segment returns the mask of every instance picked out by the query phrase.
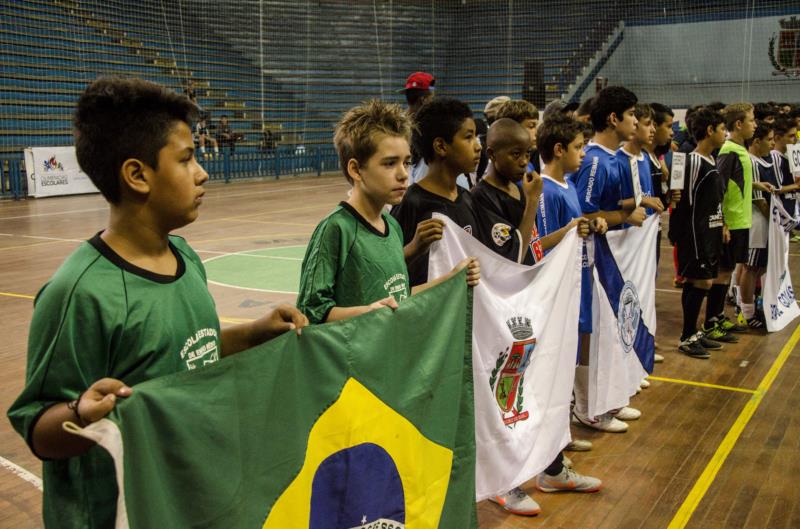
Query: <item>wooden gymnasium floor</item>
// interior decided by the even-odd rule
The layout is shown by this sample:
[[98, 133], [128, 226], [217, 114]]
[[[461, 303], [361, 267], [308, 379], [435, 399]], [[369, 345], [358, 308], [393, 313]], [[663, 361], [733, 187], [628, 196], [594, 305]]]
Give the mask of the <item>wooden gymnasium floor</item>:
[[[544, 510], [540, 516], [528, 519], [506, 515], [495, 505], [483, 501], [478, 508], [481, 529], [540, 528], [753, 528], [787, 529], [800, 527], [800, 493], [795, 480], [800, 474], [800, 354], [796, 347], [800, 332], [795, 325], [775, 335], [747, 335], [707, 361], [689, 359], [674, 349], [681, 323], [680, 290], [672, 288], [670, 249], [664, 247], [657, 292], [658, 338], [666, 362], [657, 366], [651, 387], [635, 398], [632, 404], [643, 411], [642, 419], [632, 424], [627, 435], [602, 434], [574, 427], [574, 435], [594, 441], [592, 452], [570, 454], [578, 470], [602, 478], [606, 488], [596, 495], [532, 493]], [[263, 182], [208, 185], [200, 219], [180, 232], [207, 262], [211, 280], [238, 286], [209, 285], [224, 325], [257, 316], [274, 303], [293, 300], [302, 249], [317, 222], [346, 195], [346, 184], [340, 176]], [[4, 413], [23, 385], [27, 333], [34, 294], [76, 245], [102, 228], [106, 220], [106, 205], [98, 195], [0, 203], [0, 378], [0, 409]], [[40, 528], [40, 465], [5, 419], [0, 421], [0, 527], [20, 529]], [[800, 246], [793, 246], [791, 264], [798, 282]], [[262, 284], [279, 293], [249, 290], [253, 274]]]

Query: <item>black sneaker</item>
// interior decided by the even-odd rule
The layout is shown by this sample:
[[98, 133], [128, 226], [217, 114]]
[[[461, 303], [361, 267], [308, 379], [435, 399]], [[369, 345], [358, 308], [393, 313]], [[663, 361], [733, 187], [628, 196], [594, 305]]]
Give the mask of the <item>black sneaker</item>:
[[688, 356], [700, 359], [710, 359], [710, 353], [699, 344], [697, 335], [693, 335], [680, 343], [679, 350]]
[[716, 341], [710, 339], [705, 336], [704, 332], [700, 332], [696, 334], [697, 340], [702, 347], [707, 350], [717, 350], [722, 348], [722, 344], [720, 342]]

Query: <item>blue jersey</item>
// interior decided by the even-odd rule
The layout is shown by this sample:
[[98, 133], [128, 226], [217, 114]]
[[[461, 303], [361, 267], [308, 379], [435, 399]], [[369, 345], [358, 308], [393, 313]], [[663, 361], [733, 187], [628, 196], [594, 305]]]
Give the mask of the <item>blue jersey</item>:
[[[550, 177], [542, 174], [543, 188], [539, 203], [539, 209], [537, 217], [537, 227], [541, 238], [560, 229], [567, 225], [574, 219], [582, 216], [581, 208], [575, 184], [565, 178], [565, 183], [558, 182]], [[585, 243], [583, 249], [583, 260], [579, 325], [579, 333], [592, 333], [591, 302], [591, 272]]]
[[[641, 192], [643, 197], [649, 197], [653, 196], [653, 186], [650, 163], [643, 151], [637, 157], [621, 148], [617, 152], [617, 158], [619, 163], [621, 195], [622, 199], [634, 198], [634, 191], [631, 161], [635, 159], [638, 169]], [[648, 216], [654, 213], [653, 208], [646, 208], [646, 212]]]
[[586, 154], [578, 171], [572, 175], [571, 180], [576, 187], [582, 212], [587, 213], [594, 213], [600, 211], [615, 211], [621, 209], [619, 203], [621, 199], [620, 172], [615, 152], [591, 141], [585, 149]]
[[563, 184], [546, 175], [542, 175], [543, 189], [540, 198], [537, 219], [537, 227], [541, 238], [556, 231], [565, 226], [575, 218], [580, 217], [582, 214], [577, 192], [574, 184], [568, 180]]

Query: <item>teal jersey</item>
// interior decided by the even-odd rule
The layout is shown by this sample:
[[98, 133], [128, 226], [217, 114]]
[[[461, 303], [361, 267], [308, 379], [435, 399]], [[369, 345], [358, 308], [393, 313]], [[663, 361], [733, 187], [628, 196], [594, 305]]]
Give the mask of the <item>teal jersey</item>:
[[[207, 288], [205, 270], [199, 257], [181, 237], [169, 237], [169, 245], [179, 264], [175, 276], [160, 275], [141, 269], [122, 259], [98, 235], [83, 243], [65, 261], [36, 297], [29, 336], [26, 385], [8, 413], [12, 424], [31, 446], [33, 426], [41, 415], [53, 404], [74, 400], [94, 382], [105, 377], [118, 379], [132, 386], [156, 377], [203, 366], [219, 360], [221, 348], [219, 322], [214, 302]], [[83, 455], [67, 459], [43, 461], [43, 518], [47, 528], [113, 528], [116, 512], [117, 488], [113, 460], [103, 448], [93, 447]]]
[[324, 323], [333, 307], [347, 307], [367, 305], [392, 295], [398, 303], [410, 295], [408, 273], [403, 252], [403, 233], [397, 221], [384, 211], [382, 215], [385, 225], [385, 233], [380, 233], [347, 203], [343, 202], [317, 226], [307, 248], [302, 267], [297, 307], [314, 323]]

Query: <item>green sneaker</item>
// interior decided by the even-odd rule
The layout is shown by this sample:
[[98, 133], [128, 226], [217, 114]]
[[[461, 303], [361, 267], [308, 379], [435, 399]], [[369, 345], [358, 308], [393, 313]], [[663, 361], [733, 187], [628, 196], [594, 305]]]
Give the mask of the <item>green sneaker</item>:
[[706, 338], [717, 342], [730, 343], [737, 343], [738, 339], [732, 333], [724, 331], [721, 326], [718, 320], [716, 323], [709, 328], [704, 325], [702, 331]]
[[718, 317], [715, 325], [719, 326], [724, 332], [729, 333], [733, 332], [736, 333], [742, 333], [747, 332], [749, 328], [746, 324], [744, 325], [740, 325], [732, 321], [726, 316], [722, 315], [721, 317]]
[[790, 238], [790, 242], [800, 242], [800, 234], [795, 234]]

